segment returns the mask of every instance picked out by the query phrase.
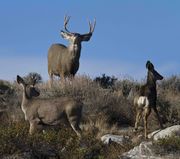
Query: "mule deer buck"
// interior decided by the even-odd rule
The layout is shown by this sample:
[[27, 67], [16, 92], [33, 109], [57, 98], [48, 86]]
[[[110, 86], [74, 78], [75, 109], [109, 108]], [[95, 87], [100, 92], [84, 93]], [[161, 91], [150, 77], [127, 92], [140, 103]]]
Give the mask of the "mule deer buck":
[[65, 97], [50, 99], [41, 99], [35, 98], [33, 97], [38, 97], [40, 94], [36, 87], [33, 85], [26, 84], [24, 80], [18, 75], [17, 76], [17, 82], [22, 86], [23, 90], [23, 94], [21, 108], [24, 113], [25, 117], [26, 118], [24, 119], [29, 121], [30, 125], [29, 133], [32, 134], [35, 132], [43, 130], [43, 126], [54, 126], [60, 124], [60, 119], [64, 119], [69, 122], [72, 128], [79, 137], [81, 137], [81, 130], [79, 126], [82, 114], [82, 103], [78, 102], [71, 98]]
[[156, 85], [156, 81], [158, 80], [162, 80], [163, 78], [154, 68], [153, 64], [149, 61], [147, 61], [146, 66], [146, 67], [148, 70], [147, 77], [147, 81], [145, 85], [141, 86], [139, 93], [134, 99], [134, 104], [136, 108], [136, 113], [135, 130], [139, 129], [138, 128], [138, 124], [142, 116], [143, 116], [145, 133], [145, 138], [147, 138], [147, 121], [149, 114], [150, 116], [151, 110], [152, 108], [156, 114], [157, 117], [161, 128], [163, 128], [162, 122], [156, 106], [157, 94]]
[[63, 79], [69, 76], [74, 77], [79, 68], [79, 62], [81, 50], [81, 42], [84, 41], [89, 41], [94, 31], [96, 23], [96, 21], [95, 20], [93, 25], [90, 21], [89, 23], [89, 27], [90, 27], [89, 33], [83, 34], [75, 33], [71, 32], [67, 29], [67, 25], [70, 19], [70, 17], [65, 16], [64, 21], [64, 27], [65, 31], [61, 31], [61, 37], [69, 41], [69, 46], [66, 46], [62, 44], [52, 44], [48, 51], [48, 72], [50, 79], [50, 86], [52, 85], [53, 75], [55, 75], [60, 77]]

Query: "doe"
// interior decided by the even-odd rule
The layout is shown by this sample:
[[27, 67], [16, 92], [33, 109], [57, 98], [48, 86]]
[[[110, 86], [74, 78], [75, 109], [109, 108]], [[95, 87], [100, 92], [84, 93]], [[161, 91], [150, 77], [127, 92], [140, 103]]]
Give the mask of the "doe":
[[158, 120], [161, 128], [163, 128], [162, 122], [156, 106], [157, 94], [156, 85], [156, 81], [158, 80], [162, 80], [163, 78], [163, 76], [158, 73], [154, 68], [153, 64], [149, 61], [147, 61], [146, 66], [146, 67], [148, 70], [147, 77], [147, 81], [145, 85], [141, 86], [139, 93], [134, 99], [134, 104], [136, 108], [136, 113], [135, 130], [139, 129], [138, 128], [138, 124], [142, 116], [143, 116], [145, 133], [145, 138], [147, 138], [147, 121], [149, 114], [150, 116], [151, 110], [152, 108], [156, 114]]
[[22, 99], [21, 108], [24, 113], [25, 117], [25, 120], [29, 121], [30, 125], [29, 133], [32, 134], [35, 132], [41, 131], [45, 125], [54, 126], [60, 124], [61, 119], [64, 119], [68, 121], [72, 128], [79, 137], [81, 137], [81, 130], [79, 126], [81, 120], [82, 112], [82, 103], [75, 100], [71, 98], [65, 97], [56, 98], [52, 99], [41, 99], [35, 98], [33, 97], [38, 97], [40, 94], [38, 90], [34, 85], [36, 83], [35, 81], [33, 85], [26, 84], [24, 80], [18, 75], [17, 76], [17, 82], [22, 86], [23, 90], [23, 95]]

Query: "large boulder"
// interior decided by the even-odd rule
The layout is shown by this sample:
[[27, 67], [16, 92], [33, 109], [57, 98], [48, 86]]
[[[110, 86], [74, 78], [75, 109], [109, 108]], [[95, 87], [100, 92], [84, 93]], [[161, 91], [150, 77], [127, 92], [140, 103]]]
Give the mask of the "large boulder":
[[129, 151], [123, 154], [120, 158], [125, 159], [131, 158], [134, 159], [138, 159], [143, 158], [149, 156], [153, 156], [152, 149], [151, 151], [152, 143], [153, 142], [142, 142], [140, 145], [135, 147]]
[[142, 142], [140, 145], [135, 147], [129, 151], [125, 153], [121, 156], [118, 158], [123, 159], [179, 159], [179, 155], [178, 153], [176, 154], [157, 154], [152, 142]]
[[[157, 148], [153, 143], [152, 141], [147, 142], [146, 140], [145, 142], [143, 142], [138, 146], [135, 147], [129, 151], [125, 153], [121, 156], [119, 157], [122, 159], [141, 159], [139, 158], [148, 159], [179, 159], [179, 152], [172, 152], [171, 154], [167, 154], [165, 151], [163, 154], [157, 154]], [[172, 126], [162, 130], [158, 130], [148, 135], [148, 138], [153, 138], [151, 139], [155, 140], [161, 139], [174, 136], [180, 136], [180, 125], [175, 125], [173, 126]]]
[[168, 137], [175, 136], [180, 136], [180, 125], [176, 125], [169, 127], [162, 130], [159, 130], [155, 131], [148, 135], [148, 138], [153, 138], [151, 139], [156, 140]]

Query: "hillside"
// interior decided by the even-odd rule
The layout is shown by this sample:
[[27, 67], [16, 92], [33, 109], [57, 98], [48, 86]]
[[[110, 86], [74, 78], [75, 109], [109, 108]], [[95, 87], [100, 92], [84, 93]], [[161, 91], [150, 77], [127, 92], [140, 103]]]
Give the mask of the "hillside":
[[[22, 98], [22, 91], [20, 86], [15, 82], [11, 83], [7, 81], [0, 80], [0, 157], [2, 158], [8, 156], [17, 156], [20, 158], [88, 158], [86, 159], [95, 158], [116, 158], [121, 154], [129, 150], [141, 142], [143, 139], [136, 141], [134, 140], [138, 135], [143, 134], [143, 130], [136, 133], [132, 132], [135, 120], [135, 109], [132, 103], [134, 95], [139, 88], [143, 83], [138, 82], [131, 79], [125, 79], [121, 80], [110, 77], [104, 75], [97, 80], [92, 79], [86, 76], [78, 76], [72, 81], [67, 81], [61, 84], [57, 80], [50, 90], [47, 82], [42, 82], [36, 85], [40, 91], [40, 98], [44, 99], [57, 98], [63, 96], [72, 97], [83, 102], [83, 120], [81, 124], [81, 127], [83, 131], [83, 136], [81, 140], [78, 139], [72, 130], [63, 123], [57, 128], [48, 128], [46, 132], [32, 135], [33, 136], [28, 135], [29, 124], [24, 119], [24, 115], [20, 107]], [[158, 83], [158, 99], [157, 103], [158, 109], [163, 120], [163, 123], [166, 127], [171, 125], [180, 124], [180, 76], [172, 76]], [[103, 144], [100, 140], [100, 137], [108, 133], [129, 136], [131, 141], [124, 145], [119, 145], [115, 143], [108, 146]], [[148, 132], [151, 132], [159, 128], [157, 120], [153, 111], [148, 120], [149, 122]]]

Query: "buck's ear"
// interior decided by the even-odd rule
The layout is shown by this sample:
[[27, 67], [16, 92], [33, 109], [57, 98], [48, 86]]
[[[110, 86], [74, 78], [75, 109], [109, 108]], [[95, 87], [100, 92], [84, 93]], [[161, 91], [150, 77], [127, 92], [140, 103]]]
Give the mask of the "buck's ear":
[[153, 70], [154, 69], [154, 65], [149, 61], [147, 61], [146, 66], [147, 69], [149, 70]]
[[81, 40], [84, 41], [89, 41], [92, 35], [92, 33], [88, 33], [90, 34], [85, 34], [81, 35]]
[[17, 80], [18, 84], [25, 84], [24, 80], [18, 75], [17, 76]]
[[60, 32], [60, 33], [62, 37], [63, 38], [68, 40], [70, 38], [70, 34], [67, 33], [63, 31]]

